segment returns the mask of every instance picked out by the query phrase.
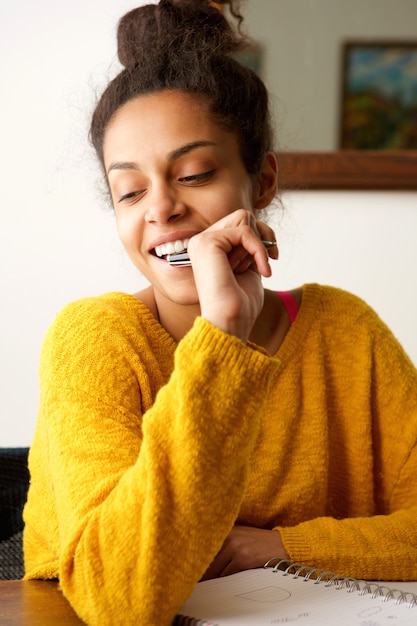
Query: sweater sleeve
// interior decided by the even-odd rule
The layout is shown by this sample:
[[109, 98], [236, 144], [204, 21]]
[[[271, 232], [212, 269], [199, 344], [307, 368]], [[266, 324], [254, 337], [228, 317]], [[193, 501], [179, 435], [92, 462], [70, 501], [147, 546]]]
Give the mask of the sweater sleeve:
[[[348, 576], [373, 580], [417, 580], [417, 370], [393, 334], [372, 311], [368, 311], [365, 323], [371, 330], [370, 348], [363, 356], [367, 366], [363, 372], [363, 378], [368, 377], [370, 411], [372, 420], [369, 430], [372, 436], [373, 456], [371, 463], [373, 474], [366, 488], [373, 506], [373, 515], [340, 519], [325, 516], [309, 520], [290, 527], [278, 527], [287, 551], [293, 560]], [[360, 474], [362, 458], [357, 453], [357, 467], [350, 470]], [[361, 415], [351, 416], [352, 420], [361, 420]], [[369, 475], [364, 473], [362, 482], [369, 479]], [[362, 444], [359, 440], [357, 446], [359, 452]], [[358, 342], [357, 350], [363, 350]]]
[[[91, 625], [115, 624], [168, 625], [219, 549], [237, 516], [245, 484], [250, 453], [253, 448], [270, 379], [279, 362], [221, 332], [200, 317], [176, 349], [174, 370], [168, 382], [161, 387], [152, 406], [141, 417], [142, 395], [147, 393], [146, 372], [139, 355], [131, 353], [129, 342], [121, 340], [117, 328], [102, 328], [98, 323], [92, 337], [90, 324], [88, 346], [82, 339], [84, 330], [72, 319], [60, 323], [60, 332], [50, 333], [42, 357], [43, 384], [39, 430], [45, 449], [40, 462], [33, 451], [32, 470], [36, 472], [36, 463], [46, 462], [56, 512], [60, 551], [58, 557], [59, 579], [63, 591], [81, 618]], [[33, 524], [43, 512], [40, 504], [27, 507], [26, 524]], [[36, 577], [36, 571], [29, 571], [27, 577]]]

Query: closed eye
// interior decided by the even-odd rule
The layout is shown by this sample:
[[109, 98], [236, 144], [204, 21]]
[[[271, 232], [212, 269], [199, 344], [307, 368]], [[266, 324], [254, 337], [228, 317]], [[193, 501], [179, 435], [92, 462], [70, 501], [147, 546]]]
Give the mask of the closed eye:
[[179, 182], [184, 183], [199, 183], [204, 182], [211, 178], [215, 171], [214, 169], [209, 171], [198, 174], [196, 174], [179, 178]]
[[139, 190], [141, 191], [135, 191], [127, 193], [121, 196], [118, 201], [119, 203], [123, 202], [127, 200], [132, 200], [138, 197], [144, 193], [144, 190]]

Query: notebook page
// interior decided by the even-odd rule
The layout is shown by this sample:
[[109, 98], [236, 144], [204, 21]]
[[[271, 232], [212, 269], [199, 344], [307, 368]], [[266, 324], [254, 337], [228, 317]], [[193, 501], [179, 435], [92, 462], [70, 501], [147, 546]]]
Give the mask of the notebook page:
[[362, 594], [358, 591], [349, 591], [345, 588], [326, 587], [324, 582], [317, 584], [301, 577], [295, 578], [290, 574], [284, 575], [282, 571], [273, 572], [272, 569], [256, 569], [242, 572], [229, 576], [198, 583], [192, 594], [177, 614], [201, 620], [201, 626], [207, 623], [214, 626], [256, 626], [290, 624], [294, 626], [336, 626], [378, 626], [417, 626], [417, 607], [410, 607], [408, 603], [397, 604], [395, 600], [387, 601], [383, 596], [372, 598], [372, 594]]

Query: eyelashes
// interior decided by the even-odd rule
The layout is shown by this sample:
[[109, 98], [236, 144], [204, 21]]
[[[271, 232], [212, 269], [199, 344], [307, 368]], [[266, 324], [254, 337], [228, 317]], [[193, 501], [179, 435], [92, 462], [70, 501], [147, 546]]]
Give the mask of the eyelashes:
[[190, 183], [197, 182], [203, 182], [207, 180], [212, 177], [215, 171], [214, 169], [205, 172], [188, 176], [177, 179], [181, 182]]
[[[200, 173], [182, 177], [178, 178], [178, 182], [186, 186], [198, 186], [201, 184], [203, 184], [212, 178], [215, 172], [215, 169], [211, 169], [211, 170]], [[138, 199], [146, 193], [146, 189], [141, 189], [128, 192], [120, 196], [118, 200], [118, 204], [132, 202]]]
[[133, 200], [145, 193], [145, 190], [141, 190], [139, 191], [135, 191], [127, 193], [121, 196], [118, 201], [120, 203], [130, 200]]

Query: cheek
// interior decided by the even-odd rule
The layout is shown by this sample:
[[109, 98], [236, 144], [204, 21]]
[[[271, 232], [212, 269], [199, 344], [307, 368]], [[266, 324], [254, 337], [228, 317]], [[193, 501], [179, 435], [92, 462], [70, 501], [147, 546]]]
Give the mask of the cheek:
[[231, 213], [239, 209], [252, 210], [253, 206], [252, 199], [252, 187], [248, 184], [246, 180], [239, 179], [230, 181], [215, 190], [207, 190], [203, 197], [200, 197], [198, 205], [200, 212], [210, 217], [210, 222], [214, 222]]
[[133, 214], [125, 213], [116, 214], [116, 227], [119, 238], [122, 243], [127, 250], [131, 249], [136, 243], [136, 246], [142, 241], [142, 234], [139, 221], [135, 219]]
[[230, 213], [238, 209], [250, 210], [253, 208], [252, 197], [252, 193], [248, 186], [239, 181], [239, 183], [232, 185], [224, 190], [222, 197], [222, 205], [224, 208], [224, 212]]

